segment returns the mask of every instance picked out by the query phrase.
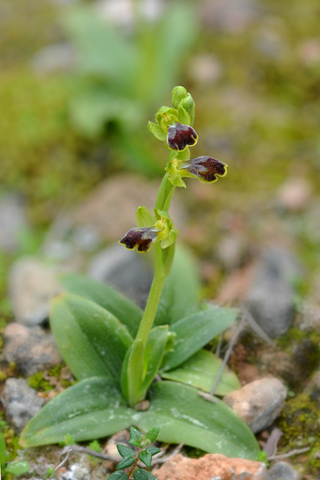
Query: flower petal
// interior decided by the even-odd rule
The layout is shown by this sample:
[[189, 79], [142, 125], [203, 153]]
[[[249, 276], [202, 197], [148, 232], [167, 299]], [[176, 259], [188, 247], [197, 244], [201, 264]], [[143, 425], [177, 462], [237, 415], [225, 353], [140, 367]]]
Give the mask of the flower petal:
[[226, 175], [227, 171], [227, 165], [220, 161], [211, 157], [206, 156], [202, 156], [195, 159], [193, 159], [183, 164], [179, 165], [180, 170], [185, 170], [187, 174], [184, 176], [190, 176], [199, 178], [201, 181], [205, 182], [212, 183], [218, 180], [218, 177], [222, 177]]
[[170, 149], [180, 151], [184, 150], [188, 146], [192, 146], [196, 144], [198, 138], [197, 134], [194, 129], [190, 126], [182, 124], [178, 122], [174, 125], [168, 127], [167, 142]]
[[125, 245], [125, 247], [132, 250], [137, 247], [137, 252], [147, 252], [152, 244], [156, 240], [159, 233], [159, 230], [152, 227], [146, 227], [142, 228], [134, 228], [130, 229], [120, 241], [119, 243]]

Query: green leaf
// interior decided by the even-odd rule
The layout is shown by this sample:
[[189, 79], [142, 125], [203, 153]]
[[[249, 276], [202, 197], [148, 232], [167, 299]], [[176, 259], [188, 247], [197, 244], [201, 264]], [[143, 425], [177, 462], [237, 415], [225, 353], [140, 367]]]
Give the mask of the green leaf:
[[172, 265], [170, 273], [166, 280], [160, 300], [154, 324], [157, 325], [170, 325], [176, 322], [182, 318], [194, 312], [198, 303], [198, 298], [199, 284], [197, 271], [195, 267], [193, 259], [188, 251], [180, 246], [176, 248], [175, 256]]
[[158, 478], [153, 475], [153, 474], [149, 472], [145, 472], [147, 475], [147, 479], [150, 480], [158, 480]]
[[136, 428], [132, 427], [130, 427], [130, 438], [129, 443], [137, 447], [142, 448], [141, 443], [142, 434]]
[[118, 381], [110, 378], [93, 377], [82, 381], [71, 387], [45, 405], [37, 415], [25, 427], [20, 438], [20, 444], [26, 447], [30, 447], [61, 442], [67, 434], [71, 435], [75, 441], [86, 441], [111, 435], [123, 429], [127, 428], [134, 423], [133, 419], [137, 412], [128, 408], [119, 388]]
[[169, 352], [164, 356], [163, 365], [163, 371], [170, 370], [179, 365], [190, 357], [214, 338], [233, 324], [238, 316], [238, 311], [234, 309], [209, 306], [207, 309], [198, 312], [177, 322], [170, 326], [170, 330], [176, 333], [176, 338], [173, 352]]
[[118, 451], [121, 456], [122, 457], [126, 457], [135, 456], [135, 453], [133, 449], [129, 447], [124, 445], [118, 444], [117, 447]]
[[[144, 437], [150, 441], [150, 443], [153, 443], [156, 439], [159, 434], [160, 428], [158, 427], [154, 427], [145, 434]], [[150, 449], [149, 450], [150, 452]]]
[[13, 475], [21, 475], [29, 471], [30, 469], [30, 464], [26, 461], [19, 461], [11, 463], [4, 469], [5, 473]]
[[134, 480], [148, 480], [148, 477], [147, 472], [141, 469], [136, 469], [134, 473]]
[[5, 467], [6, 461], [6, 444], [2, 434], [0, 432], [0, 467], [3, 468]]
[[84, 275], [74, 274], [61, 276], [60, 281], [61, 285], [68, 291], [75, 294], [86, 298], [95, 302], [99, 305], [107, 310], [117, 318], [127, 327], [131, 335], [135, 337], [143, 314], [142, 310], [136, 305], [121, 294], [109, 286], [105, 284], [95, 281]]
[[185, 125], [190, 125], [190, 116], [186, 110], [181, 106], [183, 105], [179, 105], [178, 108], [178, 114], [179, 122]]
[[141, 387], [143, 379], [142, 377], [143, 373], [143, 366], [145, 350], [143, 343], [141, 339], [136, 339], [132, 344], [128, 350], [122, 366], [121, 377], [121, 385], [122, 391], [129, 405], [134, 406], [143, 399], [141, 392]]
[[173, 382], [164, 381], [154, 384], [150, 389], [150, 407], [148, 411], [142, 412], [135, 422], [140, 429], [147, 430], [155, 424], [161, 425], [158, 440], [169, 443], [183, 443], [213, 453], [220, 453], [230, 457], [241, 457], [255, 460], [259, 451], [259, 446], [253, 434], [249, 428], [233, 411], [217, 398], [215, 403], [210, 402], [199, 396], [195, 388]]
[[135, 461], [135, 457], [129, 456], [131, 457], [126, 457], [121, 460], [117, 466], [117, 470], [123, 469], [128, 467], [132, 465]]
[[[187, 384], [208, 392], [210, 392], [223, 361], [209, 351], [201, 349], [198, 352], [174, 369], [161, 374], [163, 378]], [[239, 389], [241, 385], [235, 373], [230, 370], [226, 367], [221, 377], [218, 385], [215, 394], [223, 396], [235, 390]]]
[[140, 452], [139, 451], [138, 457], [147, 467], [151, 467], [151, 465], [152, 457], [151, 452], [146, 449], [145, 449]]
[[149, 121], [147, 127], [148, 125], [148, 129], [155, 137], [155, 138], [161, 141], [165, 141], [166, 137], [166, 132], [163, 130], [159, 124]]
[[144, 206], [140, 206], [137, 211], [136, 214], [136, 218], [137, 226], [140, 228], [151, 226], [155, 224], [156, 220], [155, 216], [145, 207]]
[[152, 456], [155, 455], [156, 455], [156, 454], [161, 452], [161, 449], [160, 448], [151, 446], [152, 447], [147, 447], [148, 451], [150, 452]]
[[128, 480], [128, 474], [126, 472], [122, 471], [117, 471], [113, 473], [108, 477], [108, 480]]
[[97, 376], [120, 378], [121, 368], [125, 355], [133, 340], [126, 327], [121, 324], [118, 319], [106, 310], [90, 300], [72, 294], [67, 293], [53, 299], [50, 318], [50, 324], [58, 346], [65, 361], [77, 379], [82, 379]]
[[164, 355], [166, 344], [167, 344], [168, 326], [160, 326], [152, 329], [149, 335], [147, 342], [144, 359], [144, 369], [146, 373], [142, 384], [140, 394], [141, 392], [142, 397], [151, 384], [160, 367]]

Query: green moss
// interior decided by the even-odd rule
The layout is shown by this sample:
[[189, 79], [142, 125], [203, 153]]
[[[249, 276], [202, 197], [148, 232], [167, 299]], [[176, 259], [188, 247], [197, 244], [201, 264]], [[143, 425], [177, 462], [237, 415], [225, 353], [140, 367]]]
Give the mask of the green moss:
[[27, 382], [30, 387], [38, 391], [49, 391], [53, 389], [48, 380], [44, 379], [44, 374], [41, 370], [32, 375], [27, 378]]
[[307, 453], [308, 460], [304, 465], [304, 469], [306, 473], [315, 473], [320, 466], [320, 460], [316, 452], [320, 452], [320, 439], [319, 435], [320, 425], [320, 413], [319, 406], [306, 394], [300, 394], [300, 395], [287, 401], [278, 422], [279, 427], [283, 433], [280, 444], [280, 449], [282, 445], [286, 452], [295, 449], [309, 446], [311, 451]]

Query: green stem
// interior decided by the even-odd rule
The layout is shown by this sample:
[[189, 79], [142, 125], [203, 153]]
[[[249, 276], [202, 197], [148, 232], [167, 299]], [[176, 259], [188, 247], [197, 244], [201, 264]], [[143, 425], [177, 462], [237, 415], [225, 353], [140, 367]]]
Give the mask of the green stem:
[[158, 243], [155, 246], [155, 257], [154, 276], [152, 284], [150, 290], [147, 302], [141, 322], [139, 328], [136, 339], [141, 339], [144, 345], [146, 345], [149, 334], [151, 330], [158, 306], [166, 276], [165, 272], [162, 266], [162, 254], [161, 247]]

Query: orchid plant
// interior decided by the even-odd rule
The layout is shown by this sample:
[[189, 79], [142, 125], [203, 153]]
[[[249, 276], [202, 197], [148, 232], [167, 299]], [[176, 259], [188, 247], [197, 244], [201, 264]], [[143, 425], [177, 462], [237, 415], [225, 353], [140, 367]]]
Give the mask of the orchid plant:
[[[190, 259], [183, 249], [175, 248], [178, 233], [168, 212], [175, 188], [187, 187], [184, 178], [191, 177], [206, 183], [213, 183], [227, 174], [227, 165], [209, 156], [191, 159], [190, 150], [199, 140], [194, 127], [195, 105], [192, 97], [184, 87], [178, 86], [172, 92], [172, 107], [161, 107], [156, 114], [154, 122], [149, 122], [148, 127], [155, 137], [164, 143], [168, 153], [164, 176], [157, 195], [153, 212], [144, 207], [139, 207], [136, 214], [137, 226], [128, 231], [119, 242], [127, 248], [143, 253], [153, 247], [154, 261], [154, 277], [144, 312], [132, 302], [108, 286], [79, 275], [69, 275], [60, 280], [66, 291], [52, 301], [50, 320], [52, 330], [63, 357], [78, 382], [52, 400], [31, 420], [22, 433], [20, 443], [27, 447], [60, 442], [68, 434], [76, 441], [84, 441], [106, 436], [131, 426], [147, 431], [160, 424], [159, 441], [173, 443], [184, 443], [210, 452], [255, 459], [260, 451], [255, 437], [247, 426], [232, 410], [215, 396], [209, 401], [197, 393], [210, 392], [221, 363], [215, 355], [204, 347], [237, 320], [238, 312], [234, 309], [198, 304], [196, 274]], [[223, 395], [240, 387], [236, 375], [226, 369], [216, 389], [216, 395]]]

